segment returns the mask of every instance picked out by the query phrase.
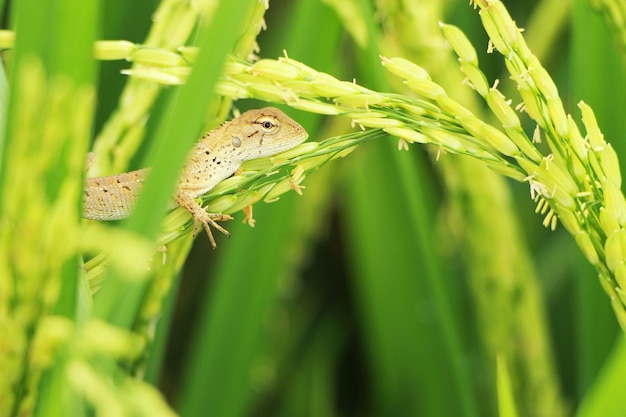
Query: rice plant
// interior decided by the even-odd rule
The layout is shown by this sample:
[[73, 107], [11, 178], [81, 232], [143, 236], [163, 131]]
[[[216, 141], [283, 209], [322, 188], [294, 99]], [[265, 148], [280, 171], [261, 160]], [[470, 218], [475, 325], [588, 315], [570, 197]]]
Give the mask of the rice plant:
[[[618, 139], [623, 130], [623, 5], [609, 1], [540, 1], [523, 4], [493, 0], [457, 1], [347, 0], [343, 1], [169, 0], [147, 3], [20, 0], [5, 3], [7, 26], [0, 33], [3, 62], [0, 80], [0, 352], [0, 415], [165, 415], [202, 416], [327, 415], [606, 416], [623, 414], [618, 388], [625, 378], [623, 333], [626, 329], [626, 209], [619, 162], [626, 150]], [[246, 162], [237, 173], [200, 198], [209, 210], [234, 216], [213, 252], [204, 235], [194, 236], [193, 220], [184, 209], [166, 210], [188, 150], [203, 133], [250, 107], [279, 106], [308, 129], [311, 139], [282, 155]], [[153, 167], [131, 218], [112, 224], [81, 219], [84, 177], [119, 173], [146, 166]], [[86, 169], [88, 151], [94, 160]]]

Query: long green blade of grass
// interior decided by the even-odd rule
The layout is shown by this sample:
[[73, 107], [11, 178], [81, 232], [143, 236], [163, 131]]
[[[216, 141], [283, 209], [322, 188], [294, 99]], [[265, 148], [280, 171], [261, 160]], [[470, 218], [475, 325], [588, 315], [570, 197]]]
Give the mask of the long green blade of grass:
[[[237, 224], [228, 225], [233, 237], [220, 243], [219, 256], [210, 257], [218, 264], [208, 272], [197, 274], [212, 279], [202, 298], [202, 308], [193, 329], [193, 344], [185, 362], [183, 394], [177, 406], [183, 416], [201, 416], [207, 410], [216, 415], [232, 417], [250, 415], [258, 403], [263, 403], [271, 384], [258, 379], [266, 362], [270, 368], [279, 353], [272, 350], [276, 344], [281, 352], [291, 339], [299, 337], [297, 332], [285, 331], [285, 345], [272, 340], [270, 329], [276, 326], [274, 316], [280, 307], [281, 289], [293, 278], [290, 271], [299, 263], [300, 248], [307, 240], [302, 229], [310, 218], [313, 224], [324, 221], [314, 202], [317, 195], [327, 193], [329, 184], [324, 181], [318, 191], [308, 184], [303, 197], [288, 195], [270, 206], [262, 204], [255, 206], [256, 228], [250, 229], [247, 225]], [[273, 57], [284, 50], [292, 57], [325, 66], [334, 64], [333, 49], [326, 46], [338, 42], [340, 34], [336, 21], [324, 20], [324, 32], [314, 38], [309, 34], [321, 20], [331, 15], [315, 0], [306, 0], [291, 4], [288, 10], [294, 12], [285, 24], [266, 34], [270, 39], [261, 38], [261, 57]], [[315, 133], [320, 116], [300, 114], [294, 116], [313, 136], [308, 140], [319, 140]], [[297, 403], [294, 412], [302, 416], [317, 404]], [[292, 363], [276, 363], [277, 375], [290, 374]], [[286, 385], [307, 385], [308, 380], [298, 371], [294, 377], [297, 381], [287, 380]], [[278, 404], [268, 400], [269, 411], [293, 403], [287, 398], [281, 398]], [[280, 19], [284, 16], [269, 16], [269, 25], [275, 19]], [[300, 355], [298, 351], [290, 354]]]
[[[206, 109], [213, 94], [213, 87], [219, 76], [226, 56], [243, 30], [246, 20], [241, 16], [248, 16], [254, 2], [250, 0], [237, 0], [232, 2], [220, 3], [208, 26], [202, 30], [199, 39], [200, 52], [189, 80], [174, 97], [156, 135], [149, 160], [154, 168], [137, 203], [136, 209], [128, 222], [128, 228], [152, 239], [156, 237], [177, 180], [177, 173], [191, 145], [200, 133]], [[96, 305], [96, 315], [103, 317], [107, 317], [114, 323], [122, 324], [126, 327], [132, 324], [144, 291], [144, 285], [130, 285], [122, 278], [127, 272], [118, 270], [110, 275], [98, 298]], [[120, 300], [125, 300], [122, 304], [125, 308], [119, 309]], [[146, 262], [139, 258], [137, 262]]]

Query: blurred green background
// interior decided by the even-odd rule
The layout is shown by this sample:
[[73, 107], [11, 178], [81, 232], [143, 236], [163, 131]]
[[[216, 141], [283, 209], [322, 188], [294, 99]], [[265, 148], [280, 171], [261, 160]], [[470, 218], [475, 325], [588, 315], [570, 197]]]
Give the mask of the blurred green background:
[[[468, 158], [439, 153], [435, 148], [412, 145], [409, 151], [397, 151], [397, 139], [390, 137], [367, 143], [342, 160], [331, 162], [305, 179], [303, 197], [290, 192], [275, 203], [255, 205], [256, 228], [241, 224], [241, 213], [227, 227], [233, 237], [218, 236], [218, 250], [211, 250], [207, 237], [200, 233], [165, 303], [145, 371], [147, 380], [160, 388], [173, 408], [183, 416], [478, 416], [517, 415], [503, 406], [511, 393], [519, 416], [619, 416], [626, 410], [619, 388], [626, 382], [626, 356], [622, 334], [595, 274], [566, 231], [546, 229], [529, 196], [528, 185], [505, 180]], [[379, 56], [402, 56], [424, 67], [447, 92], [488, 122], [486, 107], [462, 81], [463, 77], [436, 24], [441, 21], [459, 26], [471, 40], [490, 84], [499, 79], [501, 90], [516, 104], [520, 102], [499, 54], [487, 54], [487, 39], [476, 11], [463, 0], [272, 0], [265, 17], [267, 29], [258, 36], [259, 57], [275, 58], [284, 54], [313, 68], [378, 91], [407, 93], [382, 70]], [[531, 48], [555, 80], [568, 113], [579, 114], [575, 104], [582, 99], [593, 107], [604, 135], [625, 161], [624, 51], [605, 16], [591, 9], [586, 0], [504, 1]], [[103, 0], [100, 39], [145, 42], [158, 1]], [[125, 61], [99, 62], [94, 133], [100, 131], [118, 104], [127, 77], [119, 73], [130, 65]], [[349, 120], [306, 113], [281, 107], [309, 130], [311, 142], [355, 130]], [[147, 123], [146, 142], [156, 134], [164, 106], [174, 87], [163, 90]], [[244, 99], [234, 104], [241, 110], [268, 104]], [[138, 165], [146, 152], [142, 148], [133, 160]], [[531, 136], [534, 124], [524, 128]]]

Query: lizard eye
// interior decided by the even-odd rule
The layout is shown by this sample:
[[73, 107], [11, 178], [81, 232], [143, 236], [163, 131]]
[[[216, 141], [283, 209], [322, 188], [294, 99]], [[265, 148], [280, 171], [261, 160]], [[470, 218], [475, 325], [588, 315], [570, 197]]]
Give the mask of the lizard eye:
[[265, 133], [270, 133], [274, 131], [278, 126], [278, 124], [272, 118], [266, 117], [262, 117], [264, 118], [259, 119], [257, 123], [260, 125], [261, 130]]

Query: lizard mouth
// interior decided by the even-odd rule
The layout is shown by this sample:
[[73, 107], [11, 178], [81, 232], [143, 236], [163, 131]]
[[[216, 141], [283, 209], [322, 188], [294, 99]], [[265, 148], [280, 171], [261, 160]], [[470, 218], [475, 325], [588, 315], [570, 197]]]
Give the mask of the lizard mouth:
[[296, 130], [291, 134], [289, 139], [278, 142], [271, 144], [266, 142], [263, 146], [263, 152], [266, 156], [270, 156], [275, 154], [285, 152], [291, 149], [304, 142], [309, 136], [308, 132], [303, 128], [299, 126], [299, 129]]

